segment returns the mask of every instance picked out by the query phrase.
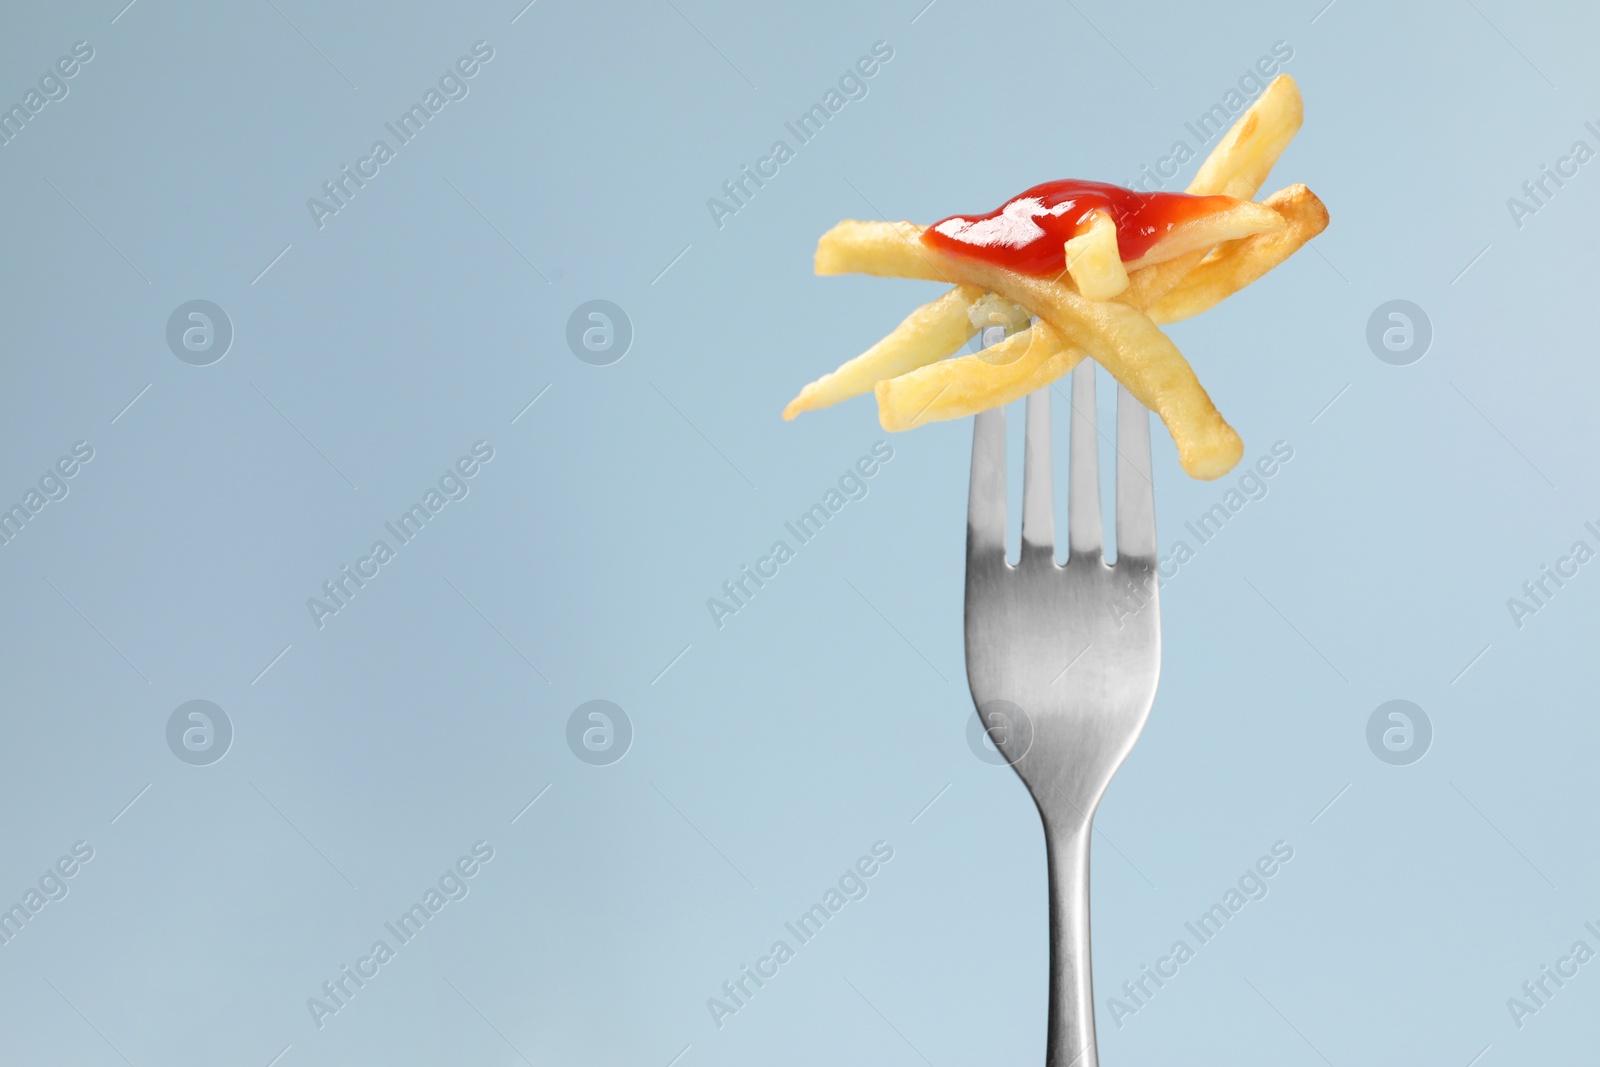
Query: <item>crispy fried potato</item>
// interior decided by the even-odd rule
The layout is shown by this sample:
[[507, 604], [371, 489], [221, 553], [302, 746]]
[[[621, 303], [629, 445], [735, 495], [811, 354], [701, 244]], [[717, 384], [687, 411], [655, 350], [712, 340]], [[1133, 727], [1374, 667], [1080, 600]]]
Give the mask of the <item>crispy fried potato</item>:
[[828, 406], [871, 390], [878, 382], [945, 358], [962, 346], [979, 328], [970, 315], [972, 308], [986, 296], [983, 290], [959, 284], [939, 299], [918, 308], [886, 336], [865, 352], [804, 387], [783, 411], [783, 418], [790, 421], [802, 412]]
[[919, 241], [924, 228], [909, 222], [892, 223], [855, 220], [844, 220], [827, 231], [819, 240], [814, 262], [815, 273], [820, 276], [853, 273], [948, 282], [954, 285], [958, 280], [936, 265], [933, 252]]
[[975, 333], [998, 326], [1008, 334], [1027, 329], [1031, 320], [1027, 312], [1012, 302], [969, 286], [958, 286], [943, 297], [917, 309], [890, 334], [866, 352], [805, 387], [785, 408], [782, 416], [789, 421], [802, 412], [823, 408], [868, 391], [879, 381], [901, 375], [950, 355]]
[[[908, 221], [898, 223], [844, 220], [825, 233], [818, 243], [814, 264], [817, 275], [860, 273], [878, 276], [954, 282], [960, 280], [941, 264], [940, 257], [950, 255], [921, 243], [924, 228]], [[1243, 200], [1181, 223], [1137, 260], [1123, 264], [1129, 272], [1212, 248], [1222, 242], [1276, 229], [1284, 225], [1281, 216], [1260, 204]]]
[[1058, 333], [1047, 323], [1040, 322], [981, 352], [933, 363], [901, 376], [879, 382], [875, 390], [881, 426], [888, 431], [902, 431], [934, 421], [959, 418], [1009, 403], [1053, 382], [1086, 357], [1083, 351], [1063, 344]]
[[1244, 200], [1253, 199], [1283, 151], [1299, 129], [1303, 120], [1303, 106], [1297, 84], [1288, 74], [1279, 74], [1240, 118], [1207, 157], [1188, 188], [1190, 193], [1230, 195]]
[[1128, 274], [1119, 252], [1116, 224], [1109, 213], [1097, 210], [1091, 213], [1085, 229], [1076, 236], [1066, 241], [1064, 247], [1066, 268], [1081, 294], [1092, 300], [1107, 300], [1128, 288]]
[[[1248, 200], [1255, 196], [1266, 177], [1303, 122], [1303, 106], [1297, 85], [1290, 76], [1281, 73], [1234, 124], [1206, 159], [1185, 191], [1195, 195], [1229, 195]], [[1130, 287], [1118, 298], [1134, 307], [1152, 307], [1201, 261], [1203, 249], [1134, 272], [1130, 277]]]
[[1196, 251], [1207, 251], [1221, 242], [1279, 229], [1283, 226], [1283, 219], [1277, 213], [1262, 205], [1248, 200], [1238, 200], [1218, 210], [1181, 222], [1158, 241], [1142, 256], [1125, 264], [1125, 269], [1131, 272], [1148, 266], [1175, 259]]
[[1148, 310], [1149, 316], [1158, 324], [1174, 322], [1200, 314], [1258, 279], [1285, 260], [1327, 226], [1329, 217], [1326, 207], [1304, 184], [1295, 184], [1275, 193], [1263, 203], [1278, 212], [1286, 221], [1286, 226], [1274, 232], [1260, 234], [1221, 245]]

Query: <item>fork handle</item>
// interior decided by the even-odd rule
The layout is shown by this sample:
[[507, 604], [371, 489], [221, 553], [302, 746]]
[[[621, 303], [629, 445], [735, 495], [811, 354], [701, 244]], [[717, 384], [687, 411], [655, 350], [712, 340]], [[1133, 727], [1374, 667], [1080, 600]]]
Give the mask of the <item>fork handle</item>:
[[1094, 1022], [1089, 915], [1089, 868], [1092, 813], [1087, 819], [1055, 820], [1041, 810], [1044, 823], [1049, 879], [1050, 935], [1050, 984], [1046, 1058], [1047, 1067], [1098, 1067]]

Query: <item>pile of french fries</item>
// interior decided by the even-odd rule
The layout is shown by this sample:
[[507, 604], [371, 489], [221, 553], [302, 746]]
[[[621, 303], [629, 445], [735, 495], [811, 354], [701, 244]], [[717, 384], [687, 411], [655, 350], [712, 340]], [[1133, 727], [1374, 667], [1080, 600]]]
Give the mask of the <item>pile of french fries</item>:
[[[1187, 193], [1234, 198], [1238, 203], [1181, 224], [1134, 262], [1121, 262], [1109, 218], [1099, 213], [1065, 244], [1062, 274], [1053, 279], [1021, 273], [975, 258], [942, 251], [921, 241], [922, 228], [910, 223], [843, 221], [820, 238], [814, 263], [817, 275], [856, 273], [949, 282], [955, 288], [917, 311], [866, 352], [805, 387], [783, 412], [785, 419], [870, 391], [875, 392], [882, 427], [895, 432], [1004, 405], [1063, 376], [1086, 357], [1098, 362], [1165, 423], [1177, 447], [1181, 466], [1193, 477], [1212, 480], [1232, 469], [1243, 453], [1243, 442], [1218, 412], [1186, 360], [1160, 326], [1198, 315], [1267, 273], [1327, 227], [1328, 211], [1306, 185], [1294, 184], [1257, 203], [1251, 202], [1302, 122], [1302, 102], [1294, 80], [1280, 74], [1215, 147], [1188, 187]], [[980, 352], [950, 358], [980, 329], [1002, 325], [1010, 336]]]

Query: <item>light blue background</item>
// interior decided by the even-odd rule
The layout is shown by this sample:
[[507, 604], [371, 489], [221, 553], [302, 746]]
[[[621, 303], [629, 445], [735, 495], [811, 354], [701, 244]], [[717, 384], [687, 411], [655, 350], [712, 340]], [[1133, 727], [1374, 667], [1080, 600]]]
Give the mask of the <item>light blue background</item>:
[[[1308, 182], [1334, 216], [1316, 245], [1216, 312], [1171, 330], [1254, 458], [1285, 440], [1295, 458], [1163, 591], [1163, 679], [1148, 729], [1099, 811], [1092, 888], [1100, 1048], [1106, 1064], [1571, 1064], [1600, 1039], [1600, 964], [1590, 964], [1519, 1031], [1505, 1002], [1599, 921], [1593, 564], [1519, 631], [1505, 603], [1598, 520], [1593, 295], [1600, 163], [1590, 163], [1519, 229], [1504, 203], [1600, 119], [1594, 15], [1576, 5], [1472, 2], [1122, 6], [1104, 2], [746, 5], [689, 0], [351, 4], [94, 2], [14, 7], [0, 18], [0, 103], [13, 103], [78, 39], [96, 56], [0, 155], [0, 498], [9, 506], [78, 439], [96, 456], [0, 555], [5, 742], [0, 755], [0, 903], [10, 905], [79, 839], [95, 856], [0, 954], [0, 1062], [23, 1064], [597, 1064], [1040, 1063], [1044, 1037], [1046, 938], [1041, 833], [1022, 785], [968, 750], [960, 612], [967, 422], [892, 437], [893, 461], [722, 630], [704, 605], [883, 435], [865, 398], [785, 425], [777, 414], [799, 385], [862, 349], [936, 288], [921, 283], [811, 276], [815, 237], [841, 217], [936, 219], [1060, 175], [1128, 181], [1281, 39], [1306, 99], [1306, 126], [1267, 186]], [[321, 631], [304, 604], [479, 439], [495, 459]], [[319, 231], [304, 205], [480, 39], [495, 51], [469, 88]], [[1256, 901], [1120, 1029], [1108, 1002], [1280, 839], [1296, 852]], [[895, 54], [853, 102], [719, 230], [704, 204], [881, 39]], [[880, 839], [895, 858], [722, 1029], [705, 1004]], [[478, 840], [495, 858], [321, 1030], [305, 1005]], [[222, 305], [237, 331], [228, 356], [207, 368], [180, 363], [163, 339], [172, 309], [196, 297]], [[1411, 767], [1383, 765], [1364, 741], [1372, 709], [1403, 696], [1432, 718], [1433, 749]], [[166, 748], [167, 716], [196, 697], [224, 707], [236, 734], [220, 763], [189, 767]], [[582, 764], [564, 742], [568, 714], [594, 697], [625, 708], [636, 736], [620, 763]], [[636, 334], [621, 362], [594, 368], [567, 350], [567, 316], [596, 297], [624, 307]], [[1366, 347], [1367, 316], [1394, 297], [1425, 308], [1435, 339], [1421, 363], [1390, 367]], [[1234, 484], [1189, 482], [1158, 432], [1155, 476], [1163, 546]]]

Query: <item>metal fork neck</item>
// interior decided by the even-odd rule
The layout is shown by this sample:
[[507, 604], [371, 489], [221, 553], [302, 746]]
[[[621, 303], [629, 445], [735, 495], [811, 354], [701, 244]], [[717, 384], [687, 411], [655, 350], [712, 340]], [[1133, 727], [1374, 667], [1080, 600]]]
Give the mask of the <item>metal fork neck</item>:
[[1089, 910], [1089, 868], [1092, 815], [1079, 819], [1053, 817], [1040, 808], [1045, 834], [1049, 883], [1051, 952], [1046, 1067], [1098, 1067], [1094, 1023]]

